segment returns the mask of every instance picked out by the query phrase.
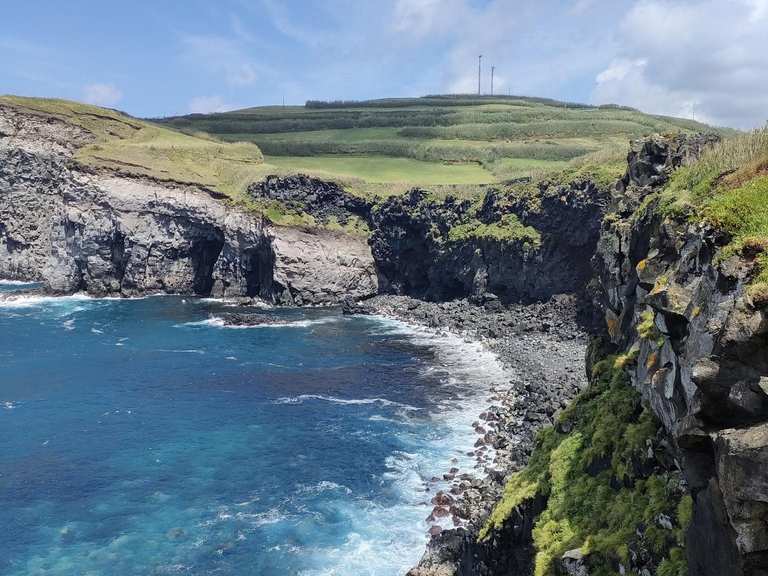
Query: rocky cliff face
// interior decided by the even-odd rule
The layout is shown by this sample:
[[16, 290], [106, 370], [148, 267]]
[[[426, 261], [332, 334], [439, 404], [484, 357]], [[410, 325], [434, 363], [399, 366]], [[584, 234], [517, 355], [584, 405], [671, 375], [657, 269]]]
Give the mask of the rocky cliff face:
[[610, 341], [636, 361], [630, 371], [634, 385], [652, 406], [674, 444], [675, 451], [694, 500], [693, 517], [687, 539], [689, 573], [700, 575], [762, 575], [768, 573], [768, 320], [765, 307], [751, 301], [745, 289], [754, 263], [735, 256], [723, 261], [715, 258], [721, 240], [715, 231], [664, 211], [650, 194], [666, 180], [668, 168], [686, 155], [679, 142], [655, 140], [638, 147], [630, 157], [630, 168], [623, 182], [626, 192], [616, 206], [616, 216], [605, 221], [594, 260], [599, 282], [597, 302], [603, 311]]
[[538, 189], [519, 194], [514, 190], [508, 193], [488, 192], [480, 206], [450, 198], [439, 200], [422, 191], [415, 190], [403, 197], [392, 198], [372, 211], [373, 231], [371, 244], [384, 291], [438, 301], [467, 297], [482, 302], [490, 296], [506, 303], [545, 300], [554, 294], [579, 292], [591, 275], [589, 260], [598, 237], [600, 222], [608, 199], [608, 191], [587, 179], [577, 178], [567, 184], [543, 182]]
[[595, 276], [589, 287], [603, 324], [586, 360], [591, 385], [539, 438], [527, 466], [509, 477], [504, 495], [488, 519], [479, 518], [468, 530], [446, 531], [432, 539], [423, 560], [411, 573], [420, 576], [552, 573], [585, 576], [602, 573], [716, 576], [763, 576], [768, 573], [768, 329], [765, 303], [753, 301], [746, 287], [754, 273], [754, 255], [746, 253], [726, 259], [717, 256], [726, 238], [698, 220], [665, 209], [658, 194], [674, 169], [699, 154], [711, 138], [651, 138], [633, 144], [626, 175], [617, 184], [599, 234], [592, 262]]
[[373, 260], [364, 239], [326, 231], [282, 228], [226, 204], [220, 196], [201, 187], [127, 176], [121, 173], [88, 171], [73, 160], [73, 151], [92, 139], [89, 132], [57, 120], [21, 113], [10, 106], [0, 108], [0, 277], [41, 280], [52, 290], [60, 292], [85, 291], [96, 294], [134, 295], [158, 292], [223, 296], [255, 296], [284, 304], [328, 304], [348, 296], [363, 297], [377, 293], [377, 282]]

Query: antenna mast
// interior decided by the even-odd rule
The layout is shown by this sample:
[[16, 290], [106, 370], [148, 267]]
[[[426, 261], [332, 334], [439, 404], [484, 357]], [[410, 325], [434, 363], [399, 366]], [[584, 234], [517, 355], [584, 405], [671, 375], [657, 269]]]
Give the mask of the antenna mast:
[[491, 84], [490, 91], [491, 97], [494, 93], [494, 80], [495, 66], [491, 65]]
[[478, 95], [481, 95], [481, 70], [482, 54], [478, 56]]

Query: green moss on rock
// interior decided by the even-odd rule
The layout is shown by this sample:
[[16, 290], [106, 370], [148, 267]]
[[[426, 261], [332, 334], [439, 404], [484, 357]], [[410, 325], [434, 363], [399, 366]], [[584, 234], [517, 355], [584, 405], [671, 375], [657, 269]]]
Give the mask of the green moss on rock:
[[[615, 357], [608, 357], [595, 365], [591, 385], [558, 417], [558, 426], [541, 432], [528, 465], [509, 480], [503, 497], [479, 534], [480, 540], [489, 538], [493, 531], [499, 529], [517, 506], [537, 496], [545, 497], [548, 504], [537, 520], [533, 531], [536, 576], [553, 575], [557, 561], [566, 551], [578, 548], [586, 555], [591, 575], [617, 574], [620, 563], [628, 574], [632, 574], [631, 562], [632, 550], [643, 549], [649, 551], [657, 566], [672, 575], [685, 568], [685, 557], [681, 550], [686, 523], [690, 520], [689, 499], [684, 498], [678, 473], [664, 469], [655, 456], [655, 440], [660, 426], [649, 409], [643, 406], [639, 395], [631, 386], [626, 373]], [[557, 430], [571, 430], [567, 434]]]
[[473, 239], [488, 239], [503, 242], [510, 242], [519, 243], [530, 249], [537, 249], [541, 243], [541, 235], [535, 228], [523, 225], [515, 214], [505, 214], [499, 222], [488, 224], [475, 220], [452, 227], [448, 235], [448, 241], [457, 242]]

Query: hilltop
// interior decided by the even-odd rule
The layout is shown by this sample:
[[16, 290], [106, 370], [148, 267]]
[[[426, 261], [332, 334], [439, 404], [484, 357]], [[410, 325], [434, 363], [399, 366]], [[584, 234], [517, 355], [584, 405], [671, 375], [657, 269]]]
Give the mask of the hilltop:
[[387, 183], [405, 183], [423, 185], [483, 185], [543, 174], [582, 164], [624, 164], [630, 139], [658, 133], [724, 132], [690, 120], [646, 114], [631, 108], [615, 106], [592, 106], [546, 99], [514, 96], [429, 96], [420, 98], [387, 99], [355, 102], [307, 102], [305, 106], [257, 107], [216, 114], [195, 114], [157, 120], [187, 133], [205, 133], [229, 142], [246, 141], [256, 143], [265, 154], [267, 162], [285, 169], [309, 172], [321, 176], [361, 180], [368, 184]]

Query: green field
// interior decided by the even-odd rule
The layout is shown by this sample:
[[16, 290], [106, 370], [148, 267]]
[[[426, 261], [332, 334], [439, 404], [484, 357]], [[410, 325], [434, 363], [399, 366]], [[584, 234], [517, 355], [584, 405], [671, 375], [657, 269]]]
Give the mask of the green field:
[[187, 133], [204, 133], [228, 142], [251, 142], [257, 144], [272, 164], [289, 171], [311, 171], [341, 178], [354, 177], [371, 183], [408, 182], [415, 184], [479, 184], [530, 176], [534, 177], [597, 158], [602, 162], [624, 160], [630, 139], [658, 133], [712, 131], [711, 127], [689, 120], [645, 114], [637, 110], [614, 106], [597, 107], [538, 98], [454, 96], [433, 96], [421, 98], [376, 100], [361, 102], [309, 102], [304, 106], [250, 108], [232, 112], [204, 115], [198, 114], [157, 120]]
[[292, 157], [267, 156], [265, 160], [268, 166], [275, 166], [281, 169], [303, 172], [320, 177], [332, 177], [353, 178], [372, 183], [409, 183], [422, 186], [446, 184], [488, 184], [496, 181], [494, 175], [477, 164], [446, 164], [422, 161], [405, 158], [362, 156], [342, 156]]

